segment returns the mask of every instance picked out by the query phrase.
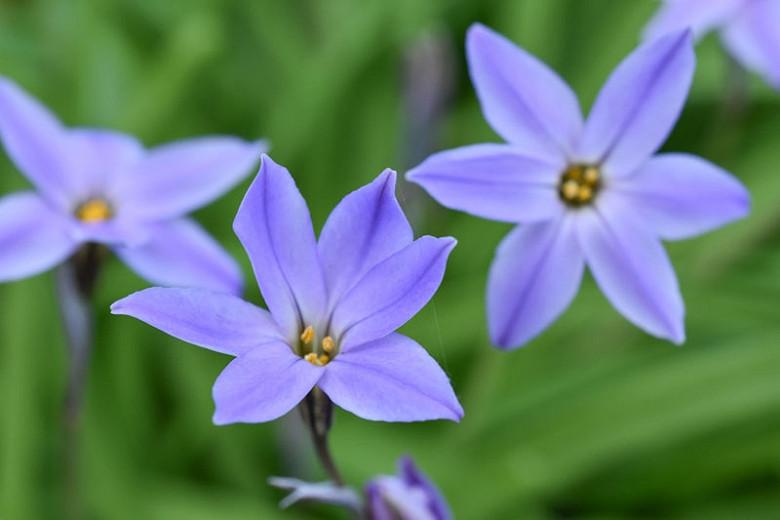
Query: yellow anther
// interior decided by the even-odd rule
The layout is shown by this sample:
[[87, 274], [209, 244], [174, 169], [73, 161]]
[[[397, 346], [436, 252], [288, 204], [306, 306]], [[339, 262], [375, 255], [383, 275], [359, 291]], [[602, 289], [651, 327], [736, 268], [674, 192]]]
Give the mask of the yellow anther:
[[335, 347], [335, 343], [332, 337], [331, 336], [327, 336], [325, 337], [324, 337], [321, 343], [322, 348], [325, 353], [329, 354], [333, 351]]
[[586, 185], [584, 185], [579, 188], [579, 193], [577, 194], [577, 198], [580, 202], [585, 203], [590, 201], [593, 197], [593, 189]]
[[304, 345], [308, 345], [312, 343], [315, 335], [315, 331], [312, 325], [308, 325], [300, 335], [300, 339]]
[[579, 185], [575, 180], [570, 180], [563, 183], [561, 188], [561, 192], [565, 200], [570, 200], [576, 198], [579, 192]]
[[78, 206], [75, 212], [77, 218], [83, 222], [88, 223], [93, 223], [102, 222], [110, 219], [114, 215], [110, 206], [105, 200], [95, 198], [97, 199], [91, 199]]
[[596, 196], [601, 186], [601, 174], [598, 166], [588, 165], [572, 165], [563, 172], [558, 189], [560, 198], [568, 205], [572, 207], [580, 207], [591, 203]]
[[323, 366], [327, 364], [330, 360], [330, 359], [326, 354], [322, 354], [318, 355], [315, 353], [307, 353], [303, 359], [316, 366]]
[[598, 169], [594, 167], [590, 166], [584, 169], [583, 175], [583, 179], [585, 183], [593, 186], [597, 184], [600, 179], [600, 175]]
[[304, 359], [312, 364], [317, 366], [321, 366], [317, 354], [313, 353], [309, 353], [304, 356]]

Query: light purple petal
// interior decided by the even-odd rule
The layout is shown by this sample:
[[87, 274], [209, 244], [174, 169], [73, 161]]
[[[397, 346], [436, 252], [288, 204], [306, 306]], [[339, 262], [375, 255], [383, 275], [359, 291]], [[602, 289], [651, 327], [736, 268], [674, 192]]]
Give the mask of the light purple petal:
[[318, 245], [319, 253], [331, 302], [337, 301], [343, 293], [351, 288], [367, 271], [378, 263], [409, 244], [413, 241], [413, 232], [395, 196], [396, 173], [391, 170], [386, 170], [372, 183], [346, 196], [330, 215], [323, 228]]
[[670, 33], [691, 28], [697, 38], [702, 36], [707, 32], [726, 23], [746, 4], [746, 0], [666, 0], [646, 28], [644, 32], [644, 38], [650, 40], [656, 39]]
[[428, 499], [428, 507], [433, 512], [435, 520], [450, 520], [452, 516], [450, 509], [444, 497], [436, 485], [424, 474], [417, 467], [413, 460], [410, 457], [406, 456], [400, 459], [398, 463], [398, 473], [407, 485], [421, 488], [425, 493]]
[[551, 69], [504, 37], [482, 25], [476, 24], [469, 29], [466, 45], [469, 70], [486, 119], [498, 134], [524, 152], [549, 159], [565, 157], [571, 151], [582, 130], [582, 116], [577, 98], [571, 90]]
[[607, 204], [601, 204], [598, 210], [582, 209], [577, 220], [578, 236], [588, 264], [596, 281], [615, 308], [634, 324], [651, 334], [680, 344], [684, 342], [684, 307], [674, 270], [659, 240], [642, 226], [634, 222], [631, 214], [619, 211]]
[[358, 515], [362, 510], [362, 499], [353, 488], [338, 485], [332, 482], [326, 482], [312, 483], [293, 478], [281, 477], [270, 477], [267, 482], [272, 486], [290, 492], [279, 504], [280, 508], [285, 509], [299, 502], [308, 502], [332, 504], [349, 509]]
[[164, 145], [149, 151], [146, 157], [138, 163], [134, 169], [123, 177], [119, 187], [126, 210], [143, 219], [156, 220], [179, 217], [213, 201], [251, 173], [266, 145], [260, 142], [249, 142], [233, 137], [203, 137]]
[[318, 385], [335, 404], [360, 417], [371, 420], [402, 422], [441, 419], [459, 421], [463, 415], [463, 410], [453, 391], [448, 378], [432, 357], [419, 345], [411, 339], [399, 334], [392, 334], [385, 337], [340, 353], [325, 368], [325, 373]]
[[63, 261], [75, 250], [78, 244], [69, 232], [67, 221], [50, 208], [38, 195], [32, 192], [20, 192], [0, 198], [0, 281], [8, 281], [24, 278], [46, 270]]
[[104, 244], [111, 247], [134, 247], [142, 244], [149, 240], [151, 231], [155, 229], [154, 225], [126, 218], [120, 214], [111, 219], [101, 222], [82, 222], [69, 215], [67, 219], [71, 221], [71, 233], [78, 242], [94, 242]]
[[68, 152], [65, 131], [58, 120], [40, 103], [9, 79], [0, 77], [0, 136], [7, 153], [19, 169], [35, 186], [40, 193], [52, 203], [64, 209], [73, 203], [69, 195], [71, 191], [70, 164], [71, 158]]
[[630, 174], [645, 160], [656, 151], [666, 139], [679, 116], [688, 93], [695, 67], [695, 58], [690, 31], [671, 34], [655, 41], [643, 45], [626, 58], [613, 73], [600, 93], [587, 121], [578, 159], [584, 162], [603, 164], [605, 175], [612, 177]]
[[428, 506], [427, 497], [422, 489], [408, 486], [403, 480], [395, 476], [380, 476], [371, 481], [366, 487], [367, 502], [371, 520], [395, 520], [399, 519], [406, 520], [438, 520]]
[[780, 3], [775, 0], [755, 0], [747, 3], [740, 15], [735, 17], [726, 27], [723, 36], [724, 43], [732, 54], [746, 67], [755, 71], [764, 77], [766, 81], [776, 89], [780, 89], [780, 29]]
[[302, 401], [317, 383], [325, 372], [322, 367], [317, 367], [295, 355], [287, 344], [280, 342], [264, 344], [233, 360], [219, 376], [213, 388], [213, 396], [216, 406], [213, 422], [218, 425], [233, 423], [257, 423], [271, 421], [285, 414]]
[[454, 239], [424, 236], [374, 267], [339, 301], [332, 314], [332, 328], [342, 343], [342, 350], [385, 336], [392, 332], [412, 318], [431, 298], [441, 283], [449, 254], [457, 243]]
[[313, 325], [316, 329], [319, 324], [314, 322], [323, 316], [326, 300], [326, 290], [317, 250], [317, 246], [309, 212], [305, 202], [287, 169], [277, 164], [269, 157], [264, 154], [259, 174], [250, 187], [240, 207], [234, 223], [234, 229], [249, 256], [262, 293], [268, 307], [278, 323], [283, 326], [290, 339], [295, 339], [304, 326]]
[[557, 187], [561, 173], [566, 167], [563, 162], [554, 164], [524, 155], [511, 145], [491, 144], [480, 144], [437, 153], [431, 156], [407, 174], [407, 180], [420, 184], [441, 204], [449, 208], [466, 212], [480, 217], [507, 222], [524, 222], [550, 219], [562, 214], [564, 208], [558, 196]]
[[652, 158], [639, 169], [637, 173], [627, 178], [616, 180], [610, 185], [609, 196], [619, 197], [615, 203], [625, 205], [625, 211], [636, 211], [642, 215], [641, 220], [663, 239], [675, 240], [692, 237], [714, 229], [734, 220], [745, 217], [750, 210], [750, 195], [740, 182], [723, 169], [698, 157], [682, 154], [664, 154]]
[[242, 289], [242, 277], [240, 268], [234, 259], [199, 225], [191, 219], [180, 219], [151, 226], [149, 230], [149, 239], [140, 246], [117, 246], [114, 251], [127, 265], [142, 277], [154, 284], [173, 287], [192, 287], [216, 290], [220, 292], [239, 294]]
[[77, 204], [94, 197], [104, 198], [113, 205], [115, 212], [121, 212], [121, 197], [115, 184], [118, 178], [124, 175], [145, 155], [142, 144], [134, 137], [117, 132], [99, 129], [80, 128], [69, 131], [66, 138], [72, 158], [71, 170], [72, 196]]
[[501, 348], [508, 349], [522, 346], [547, 328], [569, 305], [578, 291], [584, 269], [584, 258], [576, 238], [573, 223], [573, 215], [569, 214], [564, 218], [549, 222], [521, 225], [511, 232], [500, 245], [490, 270], [487, 293], [487, 308], [489, 329], [492, 341]]
[[111, 307], [112, 314], [131, 316], [183, 341], [218, 352], [235, 356], [244, 354], [263, 344], [281, 340], [281, 331], [266, 311], [235, 296], [204, 289], [150, 288], [133, 294], [114, 303]]

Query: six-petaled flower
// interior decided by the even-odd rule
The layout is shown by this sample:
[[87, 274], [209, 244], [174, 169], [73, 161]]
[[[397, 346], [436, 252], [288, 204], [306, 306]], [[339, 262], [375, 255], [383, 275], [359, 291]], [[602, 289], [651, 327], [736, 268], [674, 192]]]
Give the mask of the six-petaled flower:
[[236, 297], [206, 290], [153, 288], [136, 293], [112, 305], [112, 313], [131, 315], [185, 341], [236, 357], [220, 375], [212, 390], [216, 406], [214, 420], [217, 424], [268, 421], [281, 416], [298, 404], [316, 386], [338, 406], [366, 419], [392, 421], [443, 419], [460, 420], [463, 412], [446, 375], [422, 347], [408, 337], [393, 332], [419, 311], [438, 289], [455, 239], [426, 236], [414, 240], [410, 226], [395, 197], [395, 173], [388, 170], [368, 185], [345, 197], [329, 217], [317, 242], [307, 206], [288, 171], [264, 155], [259, 174], [244, 198], [233, 226], [249, 256], [269, 312]]
[[8, 155], [37, 189], [5, 196], [0, 202], [0, 281], [14, 280], [42, 272], [65, 260], [81, 245], [87, 243], [105, 244], [134, 271], [151, 282], [171, 286], [197, 286], [239, 293], [242, 283], [238, 265], [194, 220], [184, 217], [187, 213], [212, 201], [249, 174], [264, 148], [262, 143], [250, 143], [234, 137], [207, 137], [181, 141], [147, 150], [133, 137], [108, 130], [81, 128], [67, 129], [44, 107], [9, 80], [0, 77], [0, 135]]
[[437, 153], [408, 173], [408, 179], [421, 185], [443, 205], [486, 218], [521, 224], [502, 241], [490, 270], [487, 295], [489, 329], [493, 342], [504, 349], [521, 346], [545, 329], [571, 302], [578, 290], [586, 262], [597, 282], [612, 304], [628, 319], [651, 334], [680, 343], [684, 341], [684, 307], [676, 277], [661, 242], [694, 236], [746, 215], [750, 198], [742, 185], [722, 169], [700, 158], [684, 154], [653, 155], [666, 138], [683, 108], [695, 67], [691, 33], [682, 31], [665, 36], [634, 51], [612, 74], [598, 97], [586, 122], [573, 92], [552, 70], [505, 38], [483, 26], [471, 27], [467, 40], [469, 68], [486, 120], [508, 144], [483, 144]]

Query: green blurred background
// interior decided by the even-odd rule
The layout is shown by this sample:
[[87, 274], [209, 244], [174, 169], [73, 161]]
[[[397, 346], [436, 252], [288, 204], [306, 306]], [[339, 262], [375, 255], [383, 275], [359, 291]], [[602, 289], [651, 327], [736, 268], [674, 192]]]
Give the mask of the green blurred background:
[[[698, 46], [699, 66], [691, 100], [665, 149], [695, 152], [730, 169], [748, 185], [755, 197], [752, 217], [696, 240], [668, 245], [687, 303], [688, 342], [681, 349], [647, 336], [618, 316], [588, 278], [570, 310], [542, 336], [522, 350], [504, 354], [489, 346], [483, 312], [486, 272], [495, 247], [510, 227], [443, 210], [414, 186], [401, 184], [400, 193], [418, 234], [455, 235], [460, 241], [438, 296], [404, 329], [432, 352], [451, 377], [467, 413], [463, 423], [375, 424], [338, 411], [333, 432], [333, 453], [349, 481], [359, 486], [374, 474], [393, 472], [395, 460], [406, 452], [442, 487], [459, 519], [565, 518], [780, 518], [780, 96], [729, 63], [713, 35]], [[658, 4], [651, 0], [391, 0], [91, 0], [1, 0], [0, 5], [0, 73], [14, 78], [72, 125], [109, 126], [139, 135], [148, 145], [199, 134], [224, 133], [271, 138], [274, 158], [292, 170], [319, 227], [338, 200], [388, 166], [403, 171], [433, 149], [498, 140], [483, 120], [465, 69], [462, 40], [469, 24], [479, 20], [508, 35], [560, 71], [588, 107], [609, 71], [636, 45], [641, 28]], [[214, 427], [210, 386], [229, 358], [186, 345], [136, 321], [107, 314], [109, 303], [146, 285], [114, 259], [104, 273], [96, 299], [98, 339], [88, 384], [80, 461], [81, 485], [88, 519], [230, 519], [340, 517], [334, 508], [297, 506], [283, 513], [275, 507], [282, 494], [265, 485], [269, 475], [323, 478], [295, 415], [271, 424]], [[61, 419], [67, 361], [51, 273], [0, 288], [0, 519], [61, 518], [64, 501]], [[230, 225], [249, 180], [195, 216], [241, 260], [248, 280], [247, 298], [261, 301], [245, 256]], [[0, 188], [4, 194], [28, 185], [4, 155], [0, 159]]]

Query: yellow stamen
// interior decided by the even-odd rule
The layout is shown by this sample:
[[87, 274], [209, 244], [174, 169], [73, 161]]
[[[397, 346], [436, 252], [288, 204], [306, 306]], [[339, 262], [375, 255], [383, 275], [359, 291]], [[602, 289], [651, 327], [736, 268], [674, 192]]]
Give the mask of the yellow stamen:
[[579, 185], [576, 181], [571, 180], [564, 182], [561, 188], [561, 192], [565, 199], [570, 200], [576, 198], [579, 192]]
[[304, 356], [303, 360], [304, 359], [315, 366], [323, 366], [327, 364], [331, 360], [328, 356], [324, 354], [320, 354], [319, 356], [315, 353], [309, 353]]
[[598, 167], [593, 165], [572, 165], [564, 171], [561, 177], [558, 191], [560, 197], [568, 206], [575, 207], [580, 207], [589, 204], [593, 201], [601, 187], [601, 173]]
[[110, 219], [114, 215], [110, 206], [105, 200], [97, 198], [89, 200], [77, 207], [75, 214], [78, 219], [86, 223], [93, 223], [102, 222]]
[[589, 166], [584, 169], [583, 175], [583, 179], [585, 183], [591, 185], [596, 185], [599, 181], [600, 175], [598, 169], [592, 166]]
[[579, 188], [579, 192], [577, 196], [578, 201], [585, 203], [589, 202], [593, 197], [593, 189], [586, 185], [584, 185]]
[[302, 341], [304, 345], [308, 345], [312, 343], [315, 335], [315, 331], [312, 325], [308, 325], [304, 330], [300, 336], [300, 340]]
[[319, 360], [317, 354], [313, 353], [309, 353], [304, 356], [304, 359], [312, 364], [317, 366], [321, 366], [319, 362]]
[[321, 344], [322, 348], [326, 354], [331, 354], [335, 347], [335, 343], [332, 337], [331, 336], [327, 336], [322, 340]]

